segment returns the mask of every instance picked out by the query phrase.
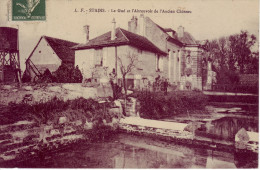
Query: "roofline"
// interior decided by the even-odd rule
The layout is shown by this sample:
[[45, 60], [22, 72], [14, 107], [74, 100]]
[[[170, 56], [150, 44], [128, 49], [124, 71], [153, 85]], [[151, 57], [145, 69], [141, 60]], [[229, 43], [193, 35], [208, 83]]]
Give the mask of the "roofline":
[[34, 52], [38, 46], [40, 42], [44, 36], [41, 36], [41, 37], [36, 45], [33, 50], [30, 54], [28, 58], [27, 58], [25, 62], [26, 64], [28, 59], [29, 60]]
[[186, 47], [199, 47], [201, 45], [197, 44], [185, 44]]
[[[132, 46], [137, 48], [139, 48], [133, 45], [129, 43], [131, 42], [125, 42], [123, 43], [119, 43], [111, 44], [107, 45], [107, 44], [102, 45], [98, 45], [86, 47], [76, 48], [78, 49], [73, 49], [74, 51], [81, 50], [93, 49], [97, 48], [106, 47], [116, 47], [126, 45]], [[166, 55], [168, 54], [162, 51], [160, 52], [155, 52], [151, 50], [147, 50], [145, 49], [143, 50], [148, 51], [161, 54]]]
[[[26, 60], [25, 63], [27, 63], [27, 62], [31, 57], [37, 48], [42, 39], [43, 39], [43, 37], [48, 44], [50, 43], [46, 40], [46, 36], [42, 35], [44, 36], [41, 36], [41, 37], [37, 44], [34, 48], [32, 52], [31, 52], [29, 56]], [[51, 48], [55, 53], [58, 59], [62, 62], [64, 62], [62, 60], [55, 51], [52, 47], [53, 46], [49, 45]]]
[[46, 37], [49, 38], [55, 39], [68, 42], [71, 43], [78, 44], [80, 44], [69, 40], [65, 40], [60, 38], [52, 37], [44, 35], [43, 36], [45, 39]]
[[185, 47], [196, 47], [204, 49], [206, 48], [202, 45], [200, 44], [186, 44]]
[[96, 48], [105, 47], [117, 46], [126, 45], [130, 45], [128, 43], [130, 42], [123, 42], [119, 43], [117, 42], [115, 43], [107, 44], [95, 45], [89, 46], [85, 47], [87, 46], [79, 47], [70, 47], [71, 49], [75, 51], [80, 50]]
[[[56, 55], [57, 57], [61, 62], [62, 64], [63, 61], [59, 56], [57, 53], [49, 43], [47, 39], [45, 38], [49, 36], [43, 36], [43, 37], [45, 40], [49, 45], [53, 51]], [[51, 37], [50, 36], [50, 38], [51, 38]]]
[[126, 35], [124, 34], [120, 27], [119, 28], [120, 31], [127, 40], [129, 42], [130, 42]]
[[183, 43], [180, 41], [176, 39], [175, 39], [168, 35], [169, 36], [165, 39], [168, 41], [170, 41], [177, 44], [178, 45], [182, 47], [183, 45], [184, 47], [184, 43]]

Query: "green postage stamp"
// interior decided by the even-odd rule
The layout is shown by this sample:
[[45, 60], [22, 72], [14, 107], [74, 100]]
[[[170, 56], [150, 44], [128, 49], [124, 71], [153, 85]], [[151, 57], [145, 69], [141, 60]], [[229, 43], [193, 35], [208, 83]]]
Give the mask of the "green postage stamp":
[[46, 8], [45, 0], [12, 0], [12, 20], [17, 21], [21, 21], [40, 20], [46, 20], [46, 11], [45, 6]]

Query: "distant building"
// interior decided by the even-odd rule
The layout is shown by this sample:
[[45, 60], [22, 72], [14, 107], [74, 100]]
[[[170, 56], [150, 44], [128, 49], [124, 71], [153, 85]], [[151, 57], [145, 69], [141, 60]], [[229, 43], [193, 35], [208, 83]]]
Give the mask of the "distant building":
[[46, 36], [42, 36], [35, 47], [26, 61], [26, 68], [25, 73], [29, 75], [31, 77], [31, 81], [35, 80], [35, 77], [40, 76], [38, 75], [43, 74], [46, 69], [49, 69], [51, 72], [56, 71], [61, 64], [70, 64], [74, 65], [75, 61], [75, 55], [74, 51], [69, 48], [78, 44], [76, 43], [56, 38]]
[[119, 80], [122, 78], [117, 60], [118, 57], [122, 58], [126, 57], [129, 53], [138, 55], [138, 64], [134, 70], [127, 76], [129, 86], [135, 88], [139, 88], [143, 86], [145, 81], [154, 82], [156, 77], [159, 76], [169, 80], [170, 83], [178, 85], [179, 89], [202, 89], [202, 69], [201, 67], [203, 50], [203, 46], [194, 39], [188, 32], [184, 31], [184, 27], [179, 26], [177, 32], [169, 28], [163, 28], [155, 23], [149, 18], [141, 14], [139, 18], [133, 17], [128, 23], [128, 31], [121, 28], [116, 28], [116, 23], [114, 19], [112, 22], [112, 30], [89, 41], [89, 26], [85, 26], [86, 32], [86, 43], [77, 45], [71, 48], [75, 50], [75, 65], [78, 65], [82, 72], [85, 79], [91, 78], [100, 81], [106, 79], [107, 75], [114, 69], [117, 73], [117, 77]]

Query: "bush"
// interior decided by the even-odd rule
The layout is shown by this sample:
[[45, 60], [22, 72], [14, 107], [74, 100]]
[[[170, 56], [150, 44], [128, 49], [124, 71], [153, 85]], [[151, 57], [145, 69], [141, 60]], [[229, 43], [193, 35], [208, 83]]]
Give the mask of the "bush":
[[111, 115], [106, 112], [105, 107], [110, 107], [109, 103], [101, 104], [96, 101], [92, 99], [88, 99], [80, 98], [73, 100], [64, 101], [58, 98], [54, 97], [54, 98], [46, 102], [42, 101], [36, 103], [32, 105], [22, 102], [23, 103], [14, 103], [10, 102], [9, 105], [1, 109], [0, 114], [3, 118], [0, 122], [0, 124], [7, 124], [16, 122], [22, 120], [34, 120], [40, 124], [45, 123], [49, 121], [55, 122], [60, 116], [65, 116], [71, 121], [82, 119], [87, 119], [91, 121], [102, 122], [103, 119], [111, 119]]
[[74, 67], [73, 65], [67, 64], [61, 64], [59, 67], [53, 74], [55, 76], [57, 84], [58, 83], [81, 83], [83, 78], [83, 77], [80, 70], [79, 70], [78, 66]]
[[171, 92], [167, 95], [165, 95], [162, 93], [158, 93], [146, 91], [147, 92], [137, 92], [131, 96], [136, 97], [140, 102], [140, 116], [144, 118], [157, 119], [171, 117], [177, 114], [182, 114], [195, 113], [201, 111], [205, 111], [205, 106], [207, 102], [207, 97], [200, 92], [185, 91], [181, 91]]
[[22, 82], [24, 83], [32, 81], [31, 80], [31, 78], [26, 70], [25, 71], [22, 77]]
[[38, 80], [35, 82], [40, 83], [50, 83], [55, 82], [55, 78], [51, 73], [49, 69], [47, 68], [44, 72], [44, 74], [40, 76]]

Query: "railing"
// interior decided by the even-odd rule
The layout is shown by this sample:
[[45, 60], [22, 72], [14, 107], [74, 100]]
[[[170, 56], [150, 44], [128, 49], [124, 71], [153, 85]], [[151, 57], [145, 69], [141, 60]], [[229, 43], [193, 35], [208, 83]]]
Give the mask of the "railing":
[[30, 67], [37, 77], [41, 76], [42, 74], [41, 73], [33, 63], [30, 59], [28, 59], [28, 63]]

